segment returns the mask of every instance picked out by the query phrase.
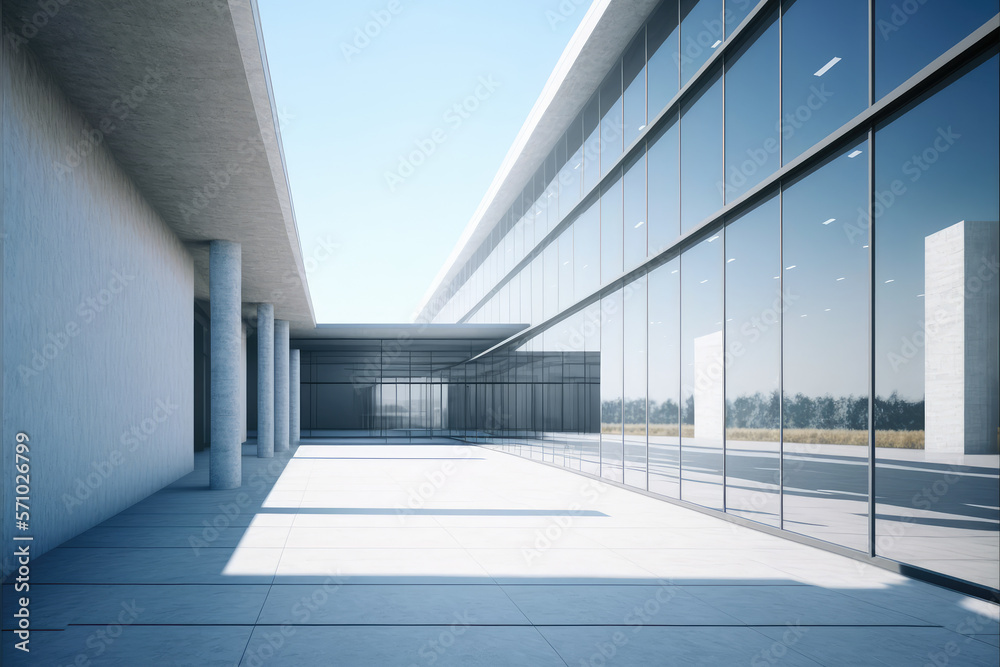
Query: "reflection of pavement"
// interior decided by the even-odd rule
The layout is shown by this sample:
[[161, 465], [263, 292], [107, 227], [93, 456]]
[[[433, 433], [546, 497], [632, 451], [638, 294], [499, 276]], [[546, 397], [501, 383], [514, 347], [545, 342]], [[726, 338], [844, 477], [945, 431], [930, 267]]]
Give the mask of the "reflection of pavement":
[[[877, 448], [875, 479], [877, 507], [876, 546], [878, 555], [999, 588], [997, 566], [1000, 556], [1000, 458], [996, 455], [934, 455], [921, 450]], [[648, 450], [631, 439], [622, 444], [610, 448], [605, 444], [603, 466], [598, 435], [558, 434], [543, 440], [527, 440], [503, 446], [524, 456], [620, 481], [639, 487], [710, 507], [721, 507], [723, 459], [726, 473], [725, 501], [729, 512], [776, 527], [779, 522], [779, 446], [773, 442], [727, 441], [724, 455], [720, 442], [686, 437], [679, 448], [677, 436], [650, 436]], [[784, 482], [784, 529], [864, 551], [868, 549], [868, 448], [854, 446], [785, 443]]]

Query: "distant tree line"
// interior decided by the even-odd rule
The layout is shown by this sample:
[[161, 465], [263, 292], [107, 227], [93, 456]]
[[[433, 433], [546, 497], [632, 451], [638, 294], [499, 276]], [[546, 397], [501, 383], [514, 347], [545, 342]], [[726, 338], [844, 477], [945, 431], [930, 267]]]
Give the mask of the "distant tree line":
[[[864, 430], [868, 428], [868, 398], [864, 396], [809, 396], [799, 393], [784, 399], [785, 428]], [[737, 428], [777, 428], [780, 420], [780, 397], [778, 391], [765, 394], [760, 392], [726, 401], [727, 426]], [[910, 401], [893, 392], [889, 397], [877, 397], [874, 403], [876, 427], [881, 430], [922, 430], [924, 426], [924, 401]], [[694, 424], [694, 397], [689, 395], [684, 402], [682, 414], [675, 401], [648, 401], [648, 421], [652, 424], [677, 424], [679, 416], [683, 424]], [[641, 399], [625, 400], [608, 400], [601, 402], [602, 423], [617, 423], [619, 413], [624, 415], [624, 424], [646, 423], [647, 402]]]

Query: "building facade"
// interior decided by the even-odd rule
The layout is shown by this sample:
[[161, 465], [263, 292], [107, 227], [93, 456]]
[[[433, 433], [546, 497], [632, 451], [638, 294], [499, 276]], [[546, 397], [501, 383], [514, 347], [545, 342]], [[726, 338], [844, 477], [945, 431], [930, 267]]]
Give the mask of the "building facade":
[[646, 3], [595, 2], [552, 77], [465, 234], [425, 299], [419, 321], [528, 325], [526, 329], [469, 362], [444, 373], [450, 434], [698, 507], [884, 565], [996, 592], [1000, 555], [998, 457], [998, 367], [1000, 112], [997, 2], [666, 0]]

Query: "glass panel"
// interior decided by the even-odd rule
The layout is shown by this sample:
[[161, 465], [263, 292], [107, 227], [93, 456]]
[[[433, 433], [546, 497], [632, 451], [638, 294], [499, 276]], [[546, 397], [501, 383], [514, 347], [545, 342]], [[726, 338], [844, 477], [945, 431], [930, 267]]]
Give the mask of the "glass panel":
[[861, 550], [867, 549], [868, 441], [868, 355], [869, 253], [866, 233], [855, 236], [845, 232], [868, 210], [867, 142], [848, 149], [783, 192], [782, 251], [782, 285], [786, 306], [783, 318], [783, 526], [787, 529]]
[[680, 426], [679, 422], [680, 360], [680, 292], [679, 259], [675, 258], [648, 273], [648, 424], [648, 451], [649, 491], [679, 499]]
[[623, 226], [624, 238], [624, 269], [630, 269], [640, 264], [645, 260], [647, 247], [646, 172], [646, 156], [644, 150], [626, 166], [624, 181], [624, 203], [623, 208], [624, 222]]
[[509, 282], [509, 294], [510, 308], [508, 321], [512, 323], [517, 323], [521, 322], [521, 290], [520, 281], [521, 275], [518, 271]]
[[601, 175], [607, 174], [623, 152], [623, 133], [624, 129], [622, 95], [622, 64], [620, 59], [614, 66], [603, 82], [600, 89], [601, 129], [601, 150], [600, 154], [601, 170]]
[[726, 267], [726, 332], [727, 370], [725, 387], [726, 397], [726, 507], [728, 512], [775, 526], [780, 524], [779, 468], [780, 462], [780, 423], [780, 320], [782, 309], [780, 286], [780, 210], [780, 199], [775, 196], [727, 225], [725, 235]]
[[558, 243], [552, 242], [544, 250], [544, 320], [555, 316], [558, 312], [559, 284], [559, 262]]
[[930, 0], [903, 2], [896, 0], [875, 0], [875, 100], [880, 99], [995, 15], [1000, 11], [1000, 4], [995, 0], [964, 0], [960, 2], [948, 2], [944, 0]]
[[595, 292], [600, 287], [600, 211], [599, 200], [595, 200], [577, 219], [573, 224], [574, 234], [574, 289], [577, 300]]
[[602, 188], [600, 204], [601, 272], [601, 284], [605, 284], [610, 280], [621, 275], [623, 268], [623, 208], [622, 179], [618, 178], [612, 183]]
[[643, 276], [624, 287], [623, 295], [624, 323], [624, 401], [623, 406], [624, 428], [624, 483], [642, 489], [647, 489], [646, 465], [647, 461], [646, 442], [647, 435], [646, 372], [647, 367], [646, 352], [646, 327], [647, 305], [646, 277]]
[[531, 275], [532, 295], [531, 324], [536, 325], [544, 321], [544, 290], [543, 267], [543, 256], [540, 254], [532, 260], [531, 267]]
[[619, 482], [623, 481], [623, 341], [622, 290], [620, 289], [601, 299], [601, 376], [600, 394], [601, 402], [601, 476]]
[[520, 303], [520, 317], [519, 322], [527, 324], [532, 322], [532, 273], [531, 275], [532, 264], [528, 264], [521, 270], [520, 275], [521, 292]]
[[798, 0], [785, 4], [782, 17], [782, 160], [786, 164], [864, 110], [868, 99], [868, 0], [844, 0], [834, 3], [823, 0]]
[[723, 99], [721, 74], [717, 71], [708, 84], [695, 98], [687, 100], [683, 106], [681, 118], [681, 232], [686, 232], [723, 206], [722, 190], [717, 185], [723, 177], [723, 130]]
[[751, 37], [752, 41], [749, 46], [742, 46], [730, 57], [727, 53], [725, 73], [725, 198], [727, 202], [734, 201], [778, 169], [780, 156], [779, 63], [779, 32], [776, 12], [772, 12]]
[[639, 31], [632, 43], [627, 49], [623, 57], [624, 115], [624, 143], [626, 147], [632, 144], [646, 126], [646, 113], [647, 107], [646, 98], [645, 63], [645, 30], [643, 26]]
[[585, 140], [583, 148], [584, 157], [583, 164], [583, 192], [589, 192], [600, 180], [601, 173], [600, 166], [600, 149], [601, 145], [600, 128], [600, 118], [599, 95], [595, 94], [585, 107], [583, 111], [584, 134]]
[[680, 56], [681, 85], [685, 85], [721, 44], [724, 37], [724, 26], [722, 18], [722, 0], [680, 0], [681, 29], [680, 34]]
[[568, 160], [560, 172], [559, 217], [565, 217], [580, 200], [583, 171], [583, 113], [573, 121], [566, 134]]
[[514, 258], [515, 264], [520, 262], [524, 257], [525, 253], [524, 240], [524, 220], [523, 216], [515, 225], [513, 229], [514, 247]]
[[679, 64], [678, 45], [679, 38], [678, 21], [678, 0], [663, 0], [647, 22], [647, 50], [648, 54], [647, 75], [647, 116], [651, 121], [659, 114], [678, 91]]
[[707, 507], [723, 509], [723, 447], [724, 415], [723, 368], [724, 360], [723, 337], [723, 242], [720, 232], [694, 246], [681, 256], [681, 346], [682, 432], [681, 436], [682, 474], [681, 498]]
[[997, 55], [876, 132], [875, 198], [875, 341], [876, 551], [880, 555], [995, 588], [999, 587], [997, 563], [1000, 558], [998, 458], [998, 392], [1000, 335], [998, 260], [1000, 256], [1000, 205], [998, 201], [1000, 101], [998, 60]]
[[680, 211], [680, 179], [678, 157], [678, 139], [679, 131], [676, 113], [666, 128], [660, 131], [657, 136], [650, 140], [647, 154], [648, 184], [648, 207], [647, 218], [648, 254], [653, 257], [673, 242], [680, 233], [679, 215]]
[[509, 293], [509, 283], [505, 283], [498, 293], [498, 300], [499, 306], [498, 321], [504, 323], [510, 322], [510, 311], [509, 306], [510, 302]]
[[580, 447], [581, 471], [596, 475], [600, 475], [602, 417], [601, 376], [602, 361], [601, 356], [601, 301], [599, 300], [584, 309], [584, 321], [582, 333], [584, 340], [586, 375], [587, 382], [585, 400], [584, 432], [580, 438]]
[[725, 0], [725, 19], [726, 37], [727, 39], [739, 25], [750, 13], [756, 4], [756, 0]]
[[505, 277], [515, 265], [514, 248], [514, 237], [513, 232], [509, 231], [505, 234], [502, 244], [503, 260], [503, 266], [501, 276]]
[[574, 269], [573, 244], [573, 226], [569, 226], [560, 234], [558, 242], [558, 260], [559, 264], [558, 297], [560, 311], [574, 303], [574, 283], [573, 279]]

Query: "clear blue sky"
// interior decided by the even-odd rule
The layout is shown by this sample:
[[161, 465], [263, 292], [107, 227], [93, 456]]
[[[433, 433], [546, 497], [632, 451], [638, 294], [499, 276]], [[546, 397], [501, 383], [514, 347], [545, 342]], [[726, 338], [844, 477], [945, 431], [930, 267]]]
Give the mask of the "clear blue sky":
[[[261, 19], [301, 241], [317, 322], [408, 322], [473, 214], [568, 41], [588, 9], [590, 0], [563, 0], [562, 7], [576, 7], [567, 17], [560, 13], [560, 0], [451, 1], [355, 0], [348, 2], [259, 0]], [[409, 175], [399, 162], [418, 149], [423, 144], [423, 161]], [[459, 113], [452, 108], [478, 92], [480, 96]], [[405, 175], [401, 180], [387, 179], [386, 174]], [[374, 36], [357, 37], [367, 27]]]

